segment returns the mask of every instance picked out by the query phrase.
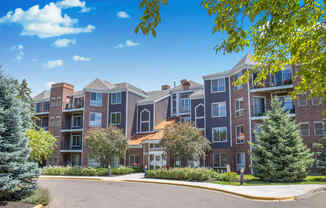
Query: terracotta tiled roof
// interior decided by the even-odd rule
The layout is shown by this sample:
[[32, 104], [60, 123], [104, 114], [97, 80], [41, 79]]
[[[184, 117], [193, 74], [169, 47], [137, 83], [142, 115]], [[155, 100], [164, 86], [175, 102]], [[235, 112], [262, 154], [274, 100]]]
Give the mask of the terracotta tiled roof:
[[175, 123], [177, 121], [175, 120], [168, 120], [162, 122], [153, 128], [155, 132], [146, 134], [139, 134], [133, 137], [129, 140], [128, 141], [128, 145], [138, 145], [145, 141], [152, 140], [160, 140], [163, 138], [164, 134], [163, 129], [167, 126]]

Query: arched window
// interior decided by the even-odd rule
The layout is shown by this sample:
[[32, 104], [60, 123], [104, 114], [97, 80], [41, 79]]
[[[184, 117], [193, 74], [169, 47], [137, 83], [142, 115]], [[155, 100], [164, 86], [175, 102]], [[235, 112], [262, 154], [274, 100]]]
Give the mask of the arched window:
[[145, 109], [141, 111], [140, 116], [140, 132], [149, 132], [150, 130], [150, 111], [146, 109]]

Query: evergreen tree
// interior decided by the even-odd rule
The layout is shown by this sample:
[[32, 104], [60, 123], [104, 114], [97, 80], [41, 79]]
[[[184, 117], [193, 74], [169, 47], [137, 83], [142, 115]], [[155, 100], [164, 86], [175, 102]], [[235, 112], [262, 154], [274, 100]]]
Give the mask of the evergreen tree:
[[27, 79], [23, 79], [21, 85], [20, 83], [18, 90], [19, 88], [19, 97], [23, 99], [23, 101], [27, 103], [32, 104], [31, 90], [28, 86], [28, 84], [26, 80]]
[[15, 81], [7, 78], [0, 71], [0, 200], [18, 200], [24, 198], [34, 190], [36, 186], [36, 179], [39, 175], [39, 170], [36, 163], [28, 162], [28, 159], [30, 151], [28, 147], [28, 140], [26, 136], [26, 131], [32, 124], [30, 106], [21, 99], [19, 97], [18, 87]]
[[253, 145], [254, 150], [252, 153], [254, 175], [265, 181], [286, 182], [297, 181], [303, 180], [307, 176], [308, 170], [313, 165], [313, 157], [309, 150], [304, 143], [299, 133], [299, 131], [294, 119], [290, 117], [288, 112], [286, 112], [282, 106], [282, 104], [277, 97], [274, 97], [271, 104], [272, 110], [266, 114], [270, 117], [264, 120], [260, 127], [260, 131], [256, 132], [257, 143]]
[[[326, 143], [326, 138], [322, 138], [318, 143], [314, 143], [313, 147], [317, 149], [317, 150], [316, 154], [318, 155], [317, 164], [318, 168], [320, 168], [323, 174], [326, 174]], [[324, 124], [325, 126], [325, 123]]]

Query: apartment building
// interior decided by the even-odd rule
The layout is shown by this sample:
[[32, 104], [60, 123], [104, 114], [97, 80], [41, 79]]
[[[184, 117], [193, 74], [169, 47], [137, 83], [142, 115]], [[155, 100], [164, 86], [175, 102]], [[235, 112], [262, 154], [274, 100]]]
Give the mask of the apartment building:
[[[97, 78], [80, 91], [75, 91], [72, 85], [65, 83], [53, 84], [50, 91], [45, 91], [34, 98], [35, 115], [41, 118], [36, 121], [37, 125], [51, 132], [59, 140], [54, 156], [47, 163], [61, 165], [97, 166], [97, 162], [88, 156], [88, 150], [84, 138], [88, 130], [94, 127], [107, 128], [110, 124], [121, 128], [128, 138], [128, 148], [126, 160], [119, 161], [125, 165], [152, 169], [174, 165], [186, 164], [193, 167], [206, 166], [216, 169], [226, 169], [228, 164], [233, 172], [244, 168], [246, 172], [250, 172], [251, 162], [250, 156], [251, 148], [250, 143], [255, 142], [255, 131], [259, 131], [259, 126], [269, 110], [272, 96], [278, 96], [283, 103], [284, 107], [300, 126], [302, 136], [308, 147], [314, 151], [312, 144], [323, 136], [322, 110], [324, 106], [317, 97], [309, 101], [305, 95], [300, 96], [297, 101], [291, 100], [289, 94], [293, 89], [296, 82], [293, 78], [296, 71], [295, 66], [289, 66], [284, 70], [270, 76], [260, 84], [254, 84], [255, 76], [254, 72], [249, 82], [241, 86], [232, 85], [242, 74], [253, 68], [254, 64], [248, 54], [230, 70], [203, 76], [203, 85], [190, 80], [181, 80], [180, 84], [171, 88], [167, 85], [162, 85], [160, 90], [146, 92], [128, 83], [121, 83], [113, 84]], [[201, 131], [211, 143], [212, 150], [204, 160], [190, 161], [181, 161], [177, 158], [169, 158], [160, 145], [160, 141], [163, 137], [163, 130], [166, 126], [177, 122], [190, 122]], [[119, 163], [118, 157], [114, 164]]]

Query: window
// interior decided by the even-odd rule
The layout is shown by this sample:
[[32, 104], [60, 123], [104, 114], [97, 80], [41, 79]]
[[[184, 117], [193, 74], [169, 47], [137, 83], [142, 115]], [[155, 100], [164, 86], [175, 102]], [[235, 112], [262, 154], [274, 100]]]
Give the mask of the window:
[[141, 132], [149, 132], [150, 130], [150, 111], [146, 109], [145, 109], [141, 111], [140, 116], [140, 126]]
[[117, 92], [115, 93], [111, 93], [111, 104], [121, 104], [121, 92]]
[[138, 165], [139, 161], [139, 156], [137, 155], [129, 155], [129, 166], [133, 167]]
[[262, 130], [260, 128], [261, 124], [257, 124], [257, 122], [254, 126], [254, 133], [253, 131], [254, 138], [254, 142], [257, 143], [256, 135]]
[[190, 112], [190, 99], [188, 98], [183, 98], [180, 100], [181, 110], [180, 108], [181, 112], [182, 113]]
[[60, 116], [56, 116], [56, 122], [55, 126], [57, 127], [61, 127], [61, 117]]
[[81, 147], [81, 142], [82, 138], [81, 140], [82, 136], [80, 135], [72, 135], [72, 145], [71, 143], [72, 148], [77, 147]]
[[245, 169], [246, 165], [245, 156], [245, 152], [237, 152], [236, 155], [236, 169], [238, 172], [241, 168]]
[[306, 95], [299, 95], [298, 101], [298, 105], [300, 106], [304, 106], [307, 105], [307, 99]]
[[35, 113], [40, 112], [40, 103], [35, 103], [34, 106], [34, 111], [37, 112]]
[[241, 144], [245, 142], [245, 138], [244, 129], [243, 125], [239, 125], [238, 127], [237, 125], [235, 129], [236, 133], [236, 144]]
[[212, 117], [225, 117], [226, 115], [226, 103], [224, 102], [220, 103], [212, 103]]
[[265, 106], [265, 97], [256, 97], [252, 98], [254, 99], [254, 110], [253, 108], [254, 112], [253, 111], [254, 115], [255, 116], [264, 116], [266, 111]]
[[44, 130], [48, 130], [48, 117], [44, 117], [43, 119], [42, 117], [42, 127]]
[[286, 70], [279, 71], [274, 74], [274, 77], [272, 77], [273, 81], [272, 79], [273, 86], [277, 86], [286, 85], [292, 84], [292, 73], [291, 69], [284, 69]]
[[300, 135], [303, 136], [309, 136], [310, 134], [309, 123], [301, 123], [300, 125], [299, 123], [300, 129]]
[[57, 102], [56, 106], [61, 106], [61, 100], [62, 102], [61, 97], [57, 97], [56, 103]]
[[295, 113], [294, 104], [290, 96], [286, 95], [287, 96], [279, 96], [279, 99], [282, 104], [282, 106], [284, 109], [284, 110], [289, 112], [290, 113]]
[[321, 103], [321, 98], [319, 97], [315, 97], [313, 98], [312, 99], [312, 105], [320, 105]]
[[91, 127], [96, 127], [101, 128], [102, 124], [102, 113], [94, 112], [90, 112], [90, 116], [89, 125]]
[[43, 105], [43, 112], [48, 112], [49, 110], [49, 102], [44, 102]]
[[212, 128], [212, 141], [215, 142], [227, 142], [227, 128], [225, 127], [214, 127], [216, 128]]
[[80, 115], [76, 115], [78, 116], [72, 116], [72, 127], [73, 129], [76, 128], [74, 129], [78, 128], [82, 128], [82, 116]]
[[213, 155], [213, 167], [216, 168], [226, 168], [227, 162], [227, 153], [223, 152], [214, 152]]
[[111, 125], [115, 125], [114, 126], [122, 124], [121, 123], [121, 112], [111, 112]]
[[324, 131], [323, 122], [319, 121], [315, 122], [314, 123], [314, 130], [315, 128], [314, 132], [315, 134], [313, 135], [318, 136], [322, 136], [324, 135]]
[[240, 99], [236, 99], [235, 104], [235, 113], [237, 117], [241, 117], [243, 114], [243, 98], [238, 98]]
[[91, 95], [90, 104], [92, 106], [102, 106], [102, 93], [95, 93], [93, 92], [89, 95]]
[[51, 106], [56, 106], [56, 97], [51, 97]]
[[211, 93], [222, 92], [226, 91], [225, 90], [225, 79], [223, 78], [219, 79], [213, 80], [211, 82]]
[[[234, 81], [236, 81], [242, 76], [242, 72], [237, 73], [234, 77]], [[242, 85], [238, 86], [237, 84], [235, 87], [236, 90], [238, 90], [242, 89]]]

